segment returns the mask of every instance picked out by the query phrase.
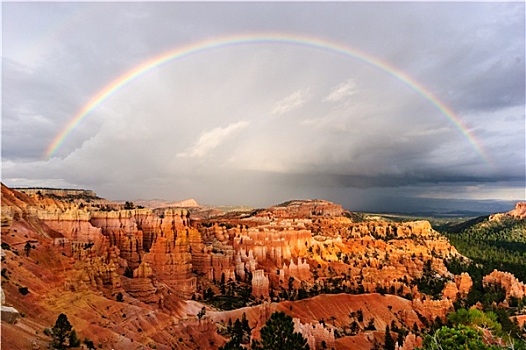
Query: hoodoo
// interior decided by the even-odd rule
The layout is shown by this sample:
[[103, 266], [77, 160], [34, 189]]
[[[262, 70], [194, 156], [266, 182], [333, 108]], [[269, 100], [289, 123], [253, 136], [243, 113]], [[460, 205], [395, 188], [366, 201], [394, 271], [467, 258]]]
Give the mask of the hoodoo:
[[[447, 315], [473, 298], [474, 280], [466, 271], [455, 274], [449, 268], [454, 261], [470, 264], [428, 221], [390, 221], [346, 211], [339, 205], [323, 200], [293, 200], [270, 208], [214, 214], [209, 208], [189, 207], [140, 208], [99, 198], [92, 191], [36, 189], [14, 190], [2, 185], [2, 291], [2, 343], [11, 348], [46, 347], [52, 340], [49, 331], [59, 314], [65, 313], [81, 338], [114, 350], [145, 346], [158, 348], [218, 349], [227, 343], [239, 341], [248, 349], [251, 340], [262, 341], [262, 330], [275, 312], [282, 311], [292, 317], [291, 326], [314, 349], [369, 349], [383, 343], [387, 325], [399, 343], [399, 348], [410, 349], [422, 345], [426, 333], [438, 322], [445, 323]], [[501, 305], [514, 305], [525, 298], [526, 286], [511, 274], [495, 270], [482, 279], [483, 288], [503, 291]], [[514, 211], [502, 215], [520, 218], [520, 204]]]

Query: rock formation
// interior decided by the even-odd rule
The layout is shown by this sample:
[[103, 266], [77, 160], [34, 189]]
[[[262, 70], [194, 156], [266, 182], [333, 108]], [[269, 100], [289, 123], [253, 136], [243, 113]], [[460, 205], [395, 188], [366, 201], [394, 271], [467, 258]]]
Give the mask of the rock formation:
[[151, 304], [154, 303], [159, 303], [160, 300], [158, 295], [156, 295], [157, 289], [154, 285], [152, 279], [154, 273], [152, 269], [147, 262], [143, 261], [133, 272], [133, 278], [122, 279], [123, 285], [123, 289], [129, 294], [133, 297], [143, 302]]
[[490, 214], [489, 220], [492, 221], [498, 221], [502, 219], [507, 217], [511, 217], [520, 220], [526, 219], [526, 202], [517, 202], [515, 206], [515, 208], [508, 212], [504, 213], [499, 213], [491, 215]]
[[459, 275], [455, 277], [455, 283], [456, 285], [461, 298], [466, 298], [470, 291], [473, 285], [473, 283], [472, 279], [468, 273], [464, 272]]
[[443, 297], [448, 299], [454, 302], [458, 300], [459, 295], [459, 291], [457, 286], [455, 282], [451, 281], [448, 281], [445, 285], [443, 290], [442, 293]]
[[20, 316], [20, 314], [17, 309], [13, 307], [5, 305], [5, 295], [3, 290], [0, 286], [1, 300], [1, 318], [0, 318], [2, 322], [6, 322], [12, 324], [14, 324]]
[[[46, 339], [34, 331], [50, 327], [59, 313], [66, 311], [80, 334], [117, 349], [154, 346], [161, 350], [176, 347], [217, 349], [230, 337], [225, 331], [228, 320], [234, 321], [245, 313], [255, 337], [273, 311], [283, 311], [293, 317], [296, 330], [304, 335], [312, 348], [333, 347], [368, 349], [383, 336], [384, 326], [393, 324], [408, 329], [419, 328], [438, 317], [444, 320], [457, 297], [466, 298], [474, 282], [466, 272], [454, 277], [447, 269], [443, 260], [462, 256], [427, 221], [399, 222], [375, 220], [359, 221], [362, 216], [345, 211], [340, 205], [321, 200], [291, 201], [266, 209], [215, 214], [213, 210], [198, 217], [191, 216], [191, 211], [180, 208], [142, 208], [124, 209], [122, 203], [111, 203], [87, 191], [41, 189], [17, 192], [2, 185], [2, 282], [9, 307], [13, 305], [25, 315], [12, 324], [3, 323], [8, 339], [17, 339], [30, 334], [43, 349]], [[526, 293], [526, 287], [510, 274], [495, 271], [484, 278], [484, 283], [502, 285], [508, 297], [522, 298]], [[440, 279], [445, 282], [441, 300], [434, 300], [417, 289], [422, 278]], [[402, 348], [408, 350], [421, 344], [421, 338], [409, 333]], [[512, 214], [520, 217], [523, 206], [518, 206]], [[378, 330], [365, 329], [370, 321]], [[28, 242], [31, 247], [25, 255], [24, 248]]]
[[518, 280], [513, 274], [507, 272], [503, 272], [495, 270], [488, 275], [483, 278], [483, 286], [494, 284], [498, 285], [505, 289], [506, 293], [506, 299], [513, 297], [520, 299], [526, 296], [526, 285]]
[[515, 217], [519, 219], [525, 219], [526, 217], [526, 202], [517, 202], [515, 208], [509, 212], [507, 213], [511, 216]]
[[193, 229], [187, 227], [186, 217], [187, 212], [183, 210], [179, 211], [167, 210], [161, 223], [160, 232], [156, 237], [153, 242], [149, 252], [144, 254], [143, 260], [150, 265], [157, 278], [165, 283], [169, 286], [180, 296], [187, 299], [191, 297], [196, 290], [196, 278], [192, 276], [192, 257], [189, 238]]
[[269, 281], [268, 277], [264, 275], [264, 270], [260, 269], [259, 270], [255, 270], [252, 279], [252, 296], [253, 294], [256, 298], [260, 298], [267, 299], [269, 296]]
[[333, 330], [330, 328], [326, 328], [324, 324], [318, 322], [313, 324], [314, 323], [308, 323], [304, 324], [297, 318], [293, 318], [294, 328], [294, 332], [300, 333], [306, 339], [310, 349], [318, 349], [322, 348], [322, 343], [324, 343], [326, 348], [333, 348], [335, 345], [335, 339]]
[[323, 200], [292, 200], [276, 206], [271, 207], [266, 210], [261, 211], [256, 215], [259, 217], [285, 217], [289, 218], [291, 217], [304, 218], [314, 216], [332, 216], [337, 217], [343, 215], [344, 211], [341, 205], [336, 204]]
[[1, 318], [2, 322], [5, 322], [9, 323], [14, 324], [20, 316], [20, 314], [17, 309], [13, 307], [2, 305], [1, 308]]
[[466, 298], [473, 285], [473, 282], [471, 278], [468, 273], [464, 272], [459, 275], [454, 277], [454, 281], [450, 281], [446, 282], [444, 289], [442, 293], [443, 297], [455, 302], [459, 297], [463, 299]]
[[14, 189], [31, 196], [41, 196], [45, 195], [64, 198], [73, 197], [94, 199], [98, 199], [98, 198], [95, 192], [91, 190], [77, 189], [67, 189], [45, 188], [12, 188]]
[[434, 321], [436, 317], [438, 317], [445, 320], [448, 313], [454, 311], [453, 304], [452, 300], [432, 300], [427, 298], [423, 300], [419, 299], [413, 299], [412, 303], [413, 307], [419, 314], [423, 315], [426, 319]]

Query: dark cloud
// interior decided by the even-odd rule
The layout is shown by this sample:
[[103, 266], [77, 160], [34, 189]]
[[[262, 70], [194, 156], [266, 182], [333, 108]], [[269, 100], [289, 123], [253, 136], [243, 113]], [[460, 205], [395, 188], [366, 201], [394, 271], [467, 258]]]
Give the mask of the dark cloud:
[[[433, 197], [443, 205], [447, 200], [524, 199], [525, 159], [524, 121], [525, 69], [524, 3], [366, 3], [346, 2], [324, 3], [214, 3], [139, 3], [5, 3], [3, 9], [3, 80], [2, 137], [3, 181], [15, 185], [47, 185], [92, 188], [105, 197], [124, 199], [162, 197], [173, 199], [191, 197], [209, 203], [273, 204], [292, 198], [325, 198], [362, 208], [411, 208]], [[44, 152], [60, 131], [93, 97], [116, 78], [159, 54], [201, 41], [232, 35], [265, 32], [284, 33], [323, 38], [370, 55], [390, 69], [383, 69], [355, 57], [320, 48], [288, 44], [255, 43], [206, 49], [156, 68], [119, 89], [101, 105], [94, 107], [66, 138], [52, 159], [43, 159]], [[411, 76], [417, 85], [405, 84], [397, 74]], [[449, 116], [434, 103], [449, 107]]]

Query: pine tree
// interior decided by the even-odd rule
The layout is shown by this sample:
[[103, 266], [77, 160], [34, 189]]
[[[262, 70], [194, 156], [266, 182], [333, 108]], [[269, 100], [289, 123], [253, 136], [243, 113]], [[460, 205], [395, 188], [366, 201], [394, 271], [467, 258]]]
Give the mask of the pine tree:
[[399, 329], [397, 338], [397, 342], [398, 346], [402, 346], [405, 340], [405, 333], [403, 329]]
[[198, 312], [197, 316], [199, 320], [199, 321], [205, 316], [206, 312], [206, 308], [203, 306], [201, 310]]
[[80, 344], [81, 343], [80, 340], [77, 335], [76, 331], [73, 329], [70, 334], [69, 339], [69, 346], [72, 347], [78, 347]]
[[389, 326], [387, 325], [386, 324], [385, 332], [385, 336], [384, 349], [387, 350], [394, 350], [395, 348], [395, 344], [394, 340], [391, 335]]
[[239, 339], [232, 337], [234, 338], [231, 338], [229, 342], [228, 342], [223, 346], [218, 349], [220, 350], [245, 350], [245, 348], [241, 347], [240, 342], [239, 344]]
[[245, 333], [250, 334], [251, 330], [249, 323], [246, 317], [246, 313], [244, 312], [243, 311], [241, 322], [242, 328]]
[[282, 312], [274, 312], [261, 330], [261, 342], [253, 341], [251, 348], [257, 350], [273, 350], [277, 349], [284, 350], [310, 350], [306, 340], [300, 333], [294, 332], [294, 325], [291, 317]]
[[245, 350], [241, 345], [249, 342], [250, 334], [250, 328], [248, 324], [245, 313], [242, 314], [242, 320], [236, 319], [233, 325], [231, 319], [229, 319], [228, 328], [227, 328], [232, 338], [223, 346], [218, 349], [221, 350]]
[[26, 254], [26, 257], [30, 256], [29, 255], [29, 253], [32, 248], [30, 243], [29, 241], [27, 242], [26, 243], [24, 247], [24, 250]]
[[358, 334], [358, 333], [360, 329], [359, 325], [355, 320], [351, 323], [350, 327], [351, 333], [351, 335], [355, 335]]
[[53, 345], [55, 348], [62, 349], [66, 348], [65, 340], [70, 338], [72, 327], [66, 315], [61, 313], [58, 317], [54, 326], [52, 329]]

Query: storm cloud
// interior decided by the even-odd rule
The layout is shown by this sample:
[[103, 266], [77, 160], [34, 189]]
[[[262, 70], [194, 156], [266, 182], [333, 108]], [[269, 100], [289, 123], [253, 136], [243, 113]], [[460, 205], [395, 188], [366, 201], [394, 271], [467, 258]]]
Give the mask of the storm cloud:
[[[356, 210], [402, 210], [440, 201], [478, 200], [525, 200], [525, 3], [379, 2], [293, 3], [140, 2], [136, 3], [3, 3], [2, 181], [11, 186], [42, 186], [88, 188], [109, 199], [161, 198], [174, 200], [192, 197], [203, 203], [266, 206], [293, 198], [320, 198], [332, 200]], [[44, 154], [72, 118], [119, 76], [171, 50], [238, 35], [261, 36], [300, 37], [327, 43], [327, 47], [280, 41], [251, 41], [208, 47], [159, 65], [119, 88], [101, 104], [94, 107], [68, 135], [49, 159]], [[330, 45], [347, 48], [345, 52], [331, 49]]]

